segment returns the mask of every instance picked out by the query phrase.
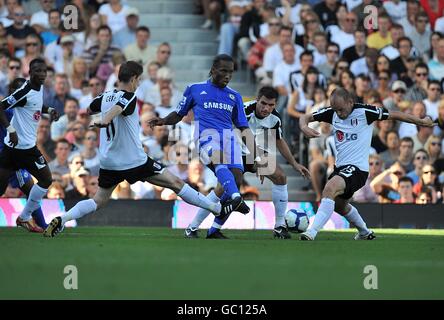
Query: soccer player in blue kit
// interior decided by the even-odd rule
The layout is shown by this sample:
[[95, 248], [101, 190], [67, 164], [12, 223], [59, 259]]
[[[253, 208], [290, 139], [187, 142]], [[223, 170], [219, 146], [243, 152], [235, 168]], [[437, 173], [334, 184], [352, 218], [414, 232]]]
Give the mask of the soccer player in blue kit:
[[[22, 192], [28, 196], [31, 189], [34, 184], [31, 175], [28, 171], [24, 169], [19, 170], [14, 172], [10, 177], [8, 183], [14, 188], [19, 188]], [[33, 219], [29, 222], [22, 223], [21, 221], [17, 220], [17, 226], [21, 226], [31, 232], [42, 233], [47, 226], [44, 217], [43, 213], [40, 207], [31, 214]], [[17, 78], [13, 80], [9, 86], [9, 96], [13, 93], [23, 85], [26, 79], [22, 78]], [[0, 126], [0, 153], [4, 146], [4, 139], [7, 133], [6, 129], [2, 126]], [[11, 121], [13, 114], [13, 110], [8, 108], [5, 112], [8, 121]]]
[[[175, 125], [192, 109], [194, 113], [195, 123], [195, 138], [198, 142], [199, 153], [202, 161], [213, 170], [220, 184], [223, 188], [223, 194], [210, 193], [209, 198], [213, 201], [220, 199], [221, 203], [232, 201], [232, 207], [228, 206], [226, 208], [246, 214], [250, 210], [240, 195], [239, 188], [243, 175], [243, 167], [241, 147], [234, 134], [233, 125], [241, 131], [247, 141], [254, 143], [254, 138], [248, 124], [244, 109], [242, 98], [239, 93], [227, 86], [231, 79], [234, 71], [234, 62], [231, 56], [222, 53], [214, 58], [210, 73], [210, 77], [207, 81], [189, 85], [184, 92], [183, 98], [176, 110], [164, 118], [154, 118], [149, 122], [150, 126]], [[223, 236], [217, 228], [211, 228], [208, 232], [207, 238], [218, 238]], [[223, 214], [215, 219], [223, 224], [227, 216]], [[256, 156], [253, 162], [261, 162], [260, 156]], [[257, 150], [255, 144], [251, 150]]]

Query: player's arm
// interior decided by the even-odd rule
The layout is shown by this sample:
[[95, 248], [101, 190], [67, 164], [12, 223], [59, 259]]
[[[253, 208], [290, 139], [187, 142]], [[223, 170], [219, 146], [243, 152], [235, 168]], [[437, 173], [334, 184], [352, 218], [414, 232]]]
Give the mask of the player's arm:
[[174, 125], [181, 121], [184, 116], [180, 114], [176, 111], [169, 113], [165, 118], [160, 118], [156, 117], [148, 121], [149, 126], [152, 128], [156, 126], [170, 125]]
[[45, 113], [50, 115], [51, 119], [51, 121], [58, 121], [60, 116], [58, 112], [55, 109], [55, 108], [45, 106], [44, 104], [42, 108], [42, 113]]
[[309, 127], [308, 124], [315, 121], [322, 122], [326, 122], [331, 124], [333, 120], [334, 110], [331, 108], [323, 108], [313, 113], [305, 114], [299, 118], [299, 125], [301, 130], [307, 138], [314, 138], [320, 136], [319, 132]]
[[18, 136], [15, 129], [10, 123], [6, 115], [5, 110], [14, 107], [17, 102], [17, 101], [14, 96], [15, 95], [11, 95], [3, 99], [0, 103], [0, 125], [2, 125], [6, 129], [9, 134], [10, 144], [13, 148], [14, 147], [18, 144]]
[[424, 117], [426, 118], [421, 119], [413, 115], [398, 111], [389, 111], [389, 114], [388, 119], [394, 120], [398, 120], [404, 122], [415, 124], [420, 126], [433, 127], [439, 124], [435, 123], [434, 123], [432, 119], [428, 116]]
[[310, 174], [309, 170], [297, 162], [294, 158], [292, 154], [288, 145], [285, 140], [281, 138], [276, 140], [276, 144], [277, 148], [281, 154], [293, 168], [297, 171], [305, 178], [310, 179]]
[[104, 116], [100, 121], [96, 122], [94, 122], [93, 126], [101, 128], [105, 128], [106, 127], [111, 123], [114, 118], [121, 114], [125, 110], [119, 105], [114, 105], [113, 107], [106, 112]]

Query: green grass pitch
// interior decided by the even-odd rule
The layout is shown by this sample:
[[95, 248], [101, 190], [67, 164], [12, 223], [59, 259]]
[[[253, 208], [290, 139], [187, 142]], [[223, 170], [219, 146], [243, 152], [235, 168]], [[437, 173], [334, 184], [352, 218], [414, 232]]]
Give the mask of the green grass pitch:
[[[352, 241], [352, 232], [321, 232], [315, 242], [300, 242], [295, 234], [291, 240], [273, 240], [270, 231], [225, 231], [230, 240], [203, 240], [205, 231], [201, 231], [201, 239], [183, 239], [183, 231], [164, 228], [130, 228], [114, 227], [88, 228], [84, 227], [67, 230], [55, 238], [44, 238], [40, 235], [28, 233], [21, 229], [0, 228], [0, 299], [221, 299], [427, 299], [444, 299], [444, 230], [376, 230], [378, 238], [374, 241]], [[78, 290], [66, 290], [63, 285], [66, 276], [63, 272], [65, 265], [76, 265], [78, 272]], [[378, 290], [365, 290], [364, 285], [364, 268], [367, 264], [377, 266]]]

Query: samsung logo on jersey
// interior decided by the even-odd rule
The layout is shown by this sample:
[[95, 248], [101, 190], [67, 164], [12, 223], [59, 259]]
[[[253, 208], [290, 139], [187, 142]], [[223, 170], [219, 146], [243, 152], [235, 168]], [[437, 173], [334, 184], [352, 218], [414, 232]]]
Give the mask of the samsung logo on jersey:
[[204, 103], [204, 108], [206, 109], [210, 108], [217, 109], [227, 110], [231, 112], [232, 112], [233, 108], [234, 107], [230, 105], [225, 103], [207, 102]]

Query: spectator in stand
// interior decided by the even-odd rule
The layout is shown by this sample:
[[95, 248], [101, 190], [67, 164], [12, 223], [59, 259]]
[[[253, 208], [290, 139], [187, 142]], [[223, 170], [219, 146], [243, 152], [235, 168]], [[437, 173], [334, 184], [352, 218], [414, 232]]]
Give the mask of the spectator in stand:
[[92, 46], [88, 49], [83, 52], [83, 57], [89, 66], [89, 70], [91, 75], [95, 75], [101, 67], [105, 70], [100, 70], [108, 76], [112, 73], [112, 71], [109, 64], [111, 60], [114, 53], [118, 52], [122, 53], [120, 49], [111, 45], [112, 41], [112, 31], [107, 25], [103, 25], [98, 28], [97, 33], [97, 44]]
[[67, 140], [71, 142], [72, 146], [72, 150], [73, 154], [80, 153], [80, 155], [83, 151], [84, 149], [84, 145], [83, 143], [85, 138], [86, 130], [86, 129], [82, 122], [76, 120], [68, 130], [67, 134], [65, 136]]
[[391, 82], [390, 78], [392, 74], [387, 70], [382, 70], [378, 72], [378, 82], [377, 89], [376, 89], [380, 95], [381, 99], [383, 100], [389, 97], [390, 93], [391, 93], [390, 86], [390, 82]]
[[129, 8], [121, 3], [121, 0], [109, 0], [109, 3], [103, 4], [100, 8], [98, 12], [100, 14], [102, 25], [106, 25], [110, 26], [112, 33], [116, 33], [122, 29], [126, 26], [126, 13]]
[[69, 128], [73, 125], [76, 120], [76, 117], [79, 110], [79, 105], [77, 99], [70, 97], [68, 97], [65, 101], [64, 111], [64, 115], [61, 116], [59, 120], [51, 124], [51, 136], [52, 140], [56, 141], [64, 136]]
[[69, 142], [66, 139], [62, 138], [56, 142], [55, 154], [56, 158], [50, 162], [49, 163], [49, 167], [52, 172], [57, 172], [61, 174], [62, 175], [68, 174], [70, 171], [68, 160], [70, 154], [71, 146]]
[[85, 60], [80, 57], [74, 57], [72, 63], [72, 70], [70, 75], [69, 73], [70, 87], [70, 96], [71, 96], [79, 100], [83, 97], [82, 86], [84, 82], [88, 83], [88, 68]]
[[399, 156], [397, 160], [397, 163], [401, 164], [404, 169], [405, 173], [404, 174], [413, 170], [414, 170], [414, 166], [412, 162], [413, 158], [413, 149], [414, 143], [411, 137], [405, 137], [401, 139], [399, 151]]
[[407, 37], [402, 37], [397, 40], [398, 53], [398, 57], [394, 58], [390, 63], [390, 69], [397, 73], [399, 79], [407, 75], [408, 67], [407, 69], [408, 64], [408, 60], [411, 56], [412, 44], [411, 40]]
[[415, 152], [413, 160], [414, 168], [415, 169], [407, 173], [407, 177], [411, 178], [413, 182], [413, 185], [419, 182], [423, 167], [429, 162], [429, 157], [425, 149], [420, 149]]
[[357, 18], [356, 14], [352, 12], [347, 12], [344, 24], [340, 23], [339, 28], [331, 30], [330, 31], [331, 36], [330, 40], [338, 44], [340, 48], [341, 53], [346, 49], [355, 45], [355, 41], [354, 34], [357, 28]]
[[[391, 34], [392, 44], [388, 45], [381, 49], [381, 54], [386, 56], [392, 61], [396, 59], [400, 56], [400, 52], [399, 41], [401, 38], [406, 39], [402, 25], [396, 24], [392, 24], [390, 31]], [[412, 47], [411, 39], [407, 38], [409, 41], [409, 51], [405, 55], [406, 57], [413, 56], [418, 56], [418, 53], [416, 49]]]
[[347, 48], [343, 51], [342, 57], [344, 57], [348, 62], [350, 64], [354, 61], [364, 57], [367, 48], [366, 39], [366, 34], [364, 29], [359, 29], [358, 27], [358, 29], [354, 31], [354, 45]]
[[354, 82], [355, 88], [355, 92], [356, 102], [360, 103], [364, 103], [364, 97], [366, 93], [370, 90], [371, 86], [371, 82], [370, 78], [366, 75], [365, 74], [361, 74], [356, 77]]
[[159, 63], [153, 61], [148, 64], [147, 69], [147, 73], [148, 77], [143, 80], [140, 84], [135, 93], [137, 97], [138, 101], [139, 104], [143, 104], [143, 100], [149, 89], [153, 87], [157, 82], [157, 72], [161, 66], [160, 65]]
[[30, 24], [36, 31], [39, 34], [46, 30], [50, 28], [49, 21], [49, 14], [52, 9], [54, 9], [54, 0], [40, 0], [39, 3], [40, 1], [41, 10], [36, 12], [32, 14], [30, 22]]
[[[375, 68], [374, 73], [375, 71], [375, 75], [379, 76], [379, 73], [385, 71], [389, 73], [386, 85], [388, 84], [390, 86], [397, 78], [396, 74], [392, 73], [391, 69], [390, 68], [390, 61], [387, 57], [383, 55], [379, 55], [376, 60]], [[377, 87], [379, 86], [379, 80], [377, 76], [375, 80], [374, 78], [374, 86]]]
[[[400, 127], [399, 128], [399, 134], [401, 138], [406, 137], [411, 137], [417, 134], [418, 130], [416, 125], [408, 123], [401, 123]], [[425, 107], [424, 103], [419, 101], [419, 102], [414, 103], [411, 109], [411, 114], [423, 118], [426, 116], [426, 107]], [[407, 111], [410, 112], [410, 110]]]
[[150, 31], [148, 27], [144, 26], [139, 26], [136, 31], [136, 40], [134, 43], [130, 44], [124, 49], [124, 53], [127, 60], [132, 60], [137, 61], [143, 65], [147, 64], [147, 63], [156, 59], [156, 48], [153, 46], [148, 44], [150, 37]]
[[347, 90], [351, 93], [353, 93], [355, 92], [354, 81], [355, 76], [354, 75], [350, 70], [345, 70], [341, 72], [339, 76], [339, 85]]
[[435, 121], [437, 124], [434, 129], [434, 134], [441, 137], [442, 138], [444, 138], [444, 99], [442, 99], [438, 107], [438, 117]]
[[415, 196], [413, 192], [413, 183], [412, 179], [406, 176], [399, 179], [398, 187], [398, 191], [400, 198], [401, 199], [393, 201], [393, 203], [399, 204], [410, 203], [415, 203]]
[[420, 149], [424, 149], [425, 144], [429, 136], [433, 134], [433, 128], [429, 127], [428, 128], [424, 130], [424, 128], [418, 126], [417, 129], [418, 130], [416, 135], [412, 136], [412, 138], [414, 142], [414, 149], [413, 151], [415, 152]]
[[174, 163], [168, 167], [168, 170], [174, 175], [185, 181], [188, 177], [188, 165], [190, 161], [190, 157], [191, 151], [185, 144], [179, 142], [174, 145], [172, 150], [173, 154], [171, 158], [171, 163]]
[[43, 45], [42, 40], [40, 36], [36, 34], [29, 34], [25, 39], [25, 55], [21, 58], [22, 64], [22, 73], [25, 78], [29, 78], [29, 65], [31, 61], [37, 58], [41, 58], [44, 59], [43, 54]]
[[267, 48], [277, 43], [279, 39], [279, 32], [281, 24], [279, 19], [275, 17], [270, 17], [267, 22], [269, 32], [266, 36], [259, 39], [253, 46], [250, 50], [248, 56], [248, 64], [251, 69], [255, 71], [256, 77], [260, 83], [267, 84], [267, 75], [263, 67], [263, 61], [265, 52]]
[[366, 74], [372, 79], [372, 83], [376, 81], [376, 76], [375, 72], [376, 68], [376, 63], [379, 56], [378, 50], [377, 50], [373, 48], [367, 48], [366, 51], [365, 56], [352, 62], [350, 66], [350, 71], [356, 76], [362, 73]]
[[441, 81], [444, 77], [444, 38], [440, 38], [438, 41], [436, 57], [437, 58], [430, 61], [429, 60], [428, 66], [430, 70], [430, 74], [431, 78], [437, 80]]
[[314, 65], [317, 66], [323, 64], [327, 62], [327, 35], [322, 31], [316, 31], [313, 35], [313, 45], [309, 45], [308, 47], [313, 47]]
[[104, 91], [104, 86], [103, 81], [96, 77], [92, 77], [89, 81], [88, 83], [89, 85], [90, 91], [88, 95], [82, 97], [79, 102], [80, 105], [80, 109], [87, 109], [94, 98], [103, 93]]
[[281, 96], [287, 96], [291, 92], [290, 83], [290, 73], [294, 72], [300, 68], [300, 63], [296, 61], [295, 56], [295, 49], [293, 44], [287, 43], [282, 47], [283, 55], [283, 61], [277, 64], [273, 72], [273, 87], [275, 87]]
[[[294, 71], [290, 73], [290, 84], [293, 91], [297, 87], [303, 87], [304, 81], [305, 78], [309, 69], [313, 70], [314, 57], [312, 51], [305, 50], [300, 56], [300, 70]], [[327, 83], [325, 78], [321, 73], [320, 75], [316, 68], [316, 73], [318, 74], [317, 81], [317, 86], [325, 88]]]
[[400, 143], [399, 136], [397, 132], [393, 130], [388, 132], [387, 135], [386, 141], [387, 149], [379, 154], [380, 157], [382, 161], [385, 165], [387, 167], [389, 167], [396, 162], [399, 157], [400, 152], [399, 154]]
[[[330, 43], [327, 45], [326, 58], [326, 62], [317, 66], [318, 70], [323, 74], [325, 78], [329, 79], [332, 75], [339, 58], [339, 46], [335, 43]], [[348, 65], [347, 63], [347, 69], [348, 67], [349, 63]]]
[[54, 151], [55, 149], [55, 145], [54, 141], [50, 138], [50, 122], [49, 118], [42, 116], [39, 122], [37, 132], [37, 137], [36, 144], [38, 148], [47, 161], [48, 163], [54, 159], [55, 155]]
[[44, 31], [40, 34], [43, 40], [43, 42], [44, 46], [45, 46], [55, 41], [57, 41], [60, 35], [60, 31], [59, 27], [61, 22], [61, 16], [60, 12], [56, 9], [51, 9], [48, 14], [49, 16], [49, 29], [48, 27], [46, 31]]
[[383, 6], [385, 10], [388, 14], [393, 22], [398, 23], [403, 19], [407, 17], [407, 5], [405, 1], [397, 0], [384, 1]]
[[414, 84], [408, 91], [406, 96], [406, 100], [417, 102], [415, 101], [423, 101], [427, 96], [427, 88], [429, 72], [429, 69], [427, 65], [421, 62], [416, 65], [415, 70], [415, 75]]
[[368, 36], [367, 41], [367, 46], [375, 49], [380, 50], [385, 47], [392, 44], [392, 39], [390, 29], [391, 25], [391, 21], [389, 15], [385, 14], [378, 14], [378, 31], [373, 33]]
[[[278, 63], [283, 60], [283, 54], [282, 49], [284, 45], [288, 43], [292, 43], [292, 29], [288, 27], [282, 26], [279, 32], [279, 42], [267, 48], [265, 52], [264, 59], [264, 68], [267, 73], [267, 75], [271, 80], [273, 77], [273, 72]], [[300, 55], [304, 52], [303, 48], [297, 45], [294, 45], [296, 54], [295, 59], [299, 62]]]
[[172, 52], [172, 48], [168, 42], [164, 42], [159, 45], [157, 49], [155, 62], [156, 62], [162, 67], [169, 67], [169, 60], [171, 56]]
[[440, 39], [444, 37], [442, 33], [435, 31], [433, 31], [430, 38], [431, 47], [428, 51], [424, 53], [423, 58], [428, 64], [431, 60], [437, 60], [438, 44]]
[[[84, 50], [89, 50], [92, 46], [96, 44], [98, 39], [97, 34], [98, 36], [98, 30], [101, 25], [101, 22], [100, 15], [96, 13], [94, 13], [86, 25], [87, 27], [85, 31]], [[125, 48], [121, 46], [120, 46], [120, 48]], [[119, 47], [118, 45], [115, 46]]]
[[[48, 96], [44, 101], [44, 105], [50, 106], [56, 109], [60, 115], [64, 115], [64, 109], [65, 103], [68, 98], [73, 98], [69, 94], [70, 89], [69, 85], [68, 76], [65, 74], [56, 74], [55, 76], [54, 91], [55, 95]], [[55, 139], [52, 133], [51, 135], [53, 139]], [[55, 122], [59, 124], [59, 121]]]
[[315, 12], [321, 20], [321, 23], [324, 28], [324, 29], [331, 25], [335, 25], [338, 24], [336, 13], [338, 10], [340, 5], [340, 1], [334, 0], [324, 0], [314, 6], [314, 10]]
[[0, 97], [6, 96], [7, 91], [4, 89], [6, 89], [5, 84], [7, 80], [8, 68], [8, 62], [11, 56], [8, 50], [4, 49], [0, 49]]
[[400, 105], [401, 101], [405, 100], [404, 99], [404, 95], [405, 95], [407, 91], [407, 87], [404, 82], [400, 81], [401, 80], [396, 80], [392, 85], [392, 90], [389, 97], [385, 98], [383, 102], [384, 106], [385, 107], [390, 111], [397, 111], [401, 110]]
[[427, 88], [427, 98], [423, 100], [423, 102], [426, 107], [426, 114], [432, 118], [432, 120], [436, 120], [438, 117], [438, 107], [440, 102], [441, 92], [441, 86], [439, 81], [434, 80], [430, 80], [428, 83]]
[[431, 204], [433, 203], [432, 192], [427, 188], [422, 190], [421, 190], [419, 194], [417, 195], [415, 203], [418, 204]]
[[120, 68], [121, 64], [125, 62], [126, 61], [126, 57], [120, 52], [115, 52], [112, 57], [110, 66], [112, 67], [114, 72], [106, 79], [103, 79], [107, 77], [102, 77], [96, 76], [100, 79], [98, 80], [106, 81], [106, 83], [104, 91], [110, 91], [116, 89], [118, 86], [118, 75]]
[[377, 135], [373, 136], [372, 140], [371, 145], [376, 151], [378, 153], [384, 152], [388, 149], [387, 144], [387, 137], [388, 133], [394, 129], [395, 125], [394, 121], [392, 120], [384, 120], [382, 121], [378, 121], [376, 126], [379, 130]]
[[[430, 163], [433, 164], [438, 176], [440, 176], [440, 180], [441, 179], [441, 175], [444, 171], [444, 153], [442, 153], [442, 141], [440, 137], [435, 135], [431, 135], [428, 139], [425, 145], [425, 149], [427, 152], [430, 158]], [[444, 181], [439, 180], [442, 184]]]
[[0, 17], [0, 23], [6, 28], [10, 26], [14, 23], [14, 10], [18, 5], [19, 7], [19, 0], [6, 0], [4, 1], [6, 12], [1, 16]]
[[7, 96], [9, 84], [15, 79], [22, 76], [21, 72], [22, 68], [22, 64], [20, 59], [14, 57], [10, 57], [7, 64], [7, 73], [6, 77], [3, 81], [2, 86], [0, 89], [0, 94], [3, 96]]
[[126, 10], [126, 26], [124, 27], [116, 33], [113, 34], [113, 45], [120, 48], [125, 48], [130, 45], [136, 42], [136, 34], [139, 22], [139, 12], [137, 8], [131, 8], [131, 7]]
[[98, 176], [100, 167], [99, 159], [99, 155], [97, 147], [98, 147], [98, 136], [96, 130], [88, 130], [84, 137], [83, 146], [83, 150], [84, 151], [77, 153], [81, 155], [84, 160], [84, 167], [90, 171], [91, 175]]
[[225, 7], [225, 1], [221, 0], [200, 0], [202, 4], [203, 10], [204, 15], [206, 19], [204, 23], [201, 28], [205, 29], [209, 29], [213, 28], [218, 31], [221, 26], [221, 15], [223, 11], [224, 13]]
[[167, 126], [157, 126], [153, 128], [153, 139], [146, 141], [144, 145], [148, 148], [147, 154], [156, 161], [163, 162], [165, 158], [165, 154], [163, 151], [163, 146], [168, 140], [169, 131]]
[[98, 176], [91, 175], [88, 180], [87, 189], [88, 196], [89, 198], [93, 198], [96, 193], [98, 189]]
[[24, 56], [27, 36], [31, 34], [36, 34], [35, 29], [25, 24], [26, 15], [24, 10], [22, 6], [15, 6], [14, 9], [14, 16], [13, 14], [14, 23], [10, 26], [6, 28], [6, 31], [8, 42], [11, 43], [14, 48], [16, 57], [20, 58]]
[[303, 20], [301, 21], [303, 26], [303, 32], [300, 34], [296, 33], [295, 43], [307, 49], [312, 50], [314, 49], [315, 34], [319, 34], [321, 32], [325, 35], [321, 24], [319, 18], [314, 11], [308, 11], [305, 15]]
[[188, 166], [188, 177], [185, 181], [192, 187], [196, 190], [205, 195], [209, 193], [213, 189], [217, 186], [217, 180], [211, 170], [206, 167], [204, 167], [198, 158], [196, 158], [191, 160]]
[[410, 32], [412, 33], [407, 33], [409, 37], [412, 41], [414, 47], [418, 49], [420, 55], [422, 56], [425, 52], [429, 50], [431, 45], [430, 42], [431, 31], [426, 28], [429, 22], [429, 18], [425, 12], [419, 12], [415, 19], [415, 28]]
[[173, 75], [172, 70], [166, 67], [161, 67], [157, 72], [157, 83], [152, 87], [148, 90], [144, 98], [144, 102], [152, 104], [154, 106], [160, 105], [161, 99], [160, 92], [162, 88], [169, 87], [172, 91], [172, 105], [177, 106], [182, 99], [182, 94], [175, 87], [173, 83]]
[[246, 61], [249, 49], [251, 48], [252, 42], [250, 38], [250, 34], [253, 33], [254, 34], [253, 38], [260, 38], [260, 26], [263, 22], [262, 12], [264, 11], [266, 0], [253, 0], [251, 6], [249, 6], [241, 17], [239, 31], [234, 38], [234, 44], [237, 44], [238, 53], [234, 52], [234, 56], [238, 56], [243, 60], [241, 61]]
[[140, 140], [144, 146], [146, 153], [147, 151], [148, 145], [152, 144], [151, 140], [154, 140], [153, 134], [153, 130], [148, 124], [149, 120], [157, 116], [156, 115], [155, 113], [151, 111], [146, 111], [142, 113], [140, 122], [141, 124], [141, 130], [139, 136]]
[[61, 184], [57, 182], [53, 182], [48, 189], [47, 195], [47, 199], [52, 199], [56, 200], [61, 199], [65, 199], [65, 193], [64, 189]]
[[90, 172], [88, 170], [83, 167], [82, 167], [76, 171], [73, 178], [73, 186], [74, 188], [66, 192], [65, 197], [66, 201], [67, 200], [79, 201], [88, 199], [88, 192], [87, 187], [90, 176]]
[[373, 190], [370, 186], [370, 184], [374, 178], [382, 172], [383, 162], [378, 154], [371, 154], [369, 157], [369, 174], [366, 182], [364, 186], [354, 194], [353, 199], [354, 202], [363, 203], [374, 203], [378, 202], [378, 196]]
[[394, 201], [399, 200], [400, 197], [398, 192], [399, 180], [404, 177], [406, 173], [404, 168], [399, 162], [395, 162], [394, 164], [375, 177], [371, 182], [370, 185], [373, 191], [380, 196], [379, 201], [383, 203], [389, 203]]
[[[227, 22], [223, 23], [220, 29], [220, 40], [218, 50], [218, 54], [227, 54], [233, 57], [233, 50], [234, 40], [236, 35], [239, 31], [240, 27], [241, 19], [244, 14], [246, 10], [245, 3], [238, 1], [230, 1], [228, 4], [228, 8], [229, 12]], [[255, 1], [261, 1], [257, 0]]]
[[439, 183], [437, 173], [434, 167], [430, 164], [425, 164], [422, 170], [422, 174], [420, 179], [419, 182], [414, 185], [413, 190], [415, 194], [419, 194], [422, 189], [429, 187], [432, 192], [432, 199], [433, 203], [436, 203], [437, 197], [436, 191], [441, 189], [441, 187]]
[[172, 93], [171, 88], [167, 87], [165, 87], [160, 90], [161, 102], [159, 105], [155, 106], [155, 111], [160, 115], [158, 116], [163, 118], [165, 117], [175, 109], [172, 105], [171, 101], [172, 97]]
[[92, 116], [88, 113], [87, 109], [80, 109], [77, 114], [76, 121], [80, 122], [85, 128], [89, 128], [92, 123]]
[[[416, 18], [420, 11], [420, 6], [417, 0], [407, 0], [407, 13], [406, 17], [405, 17], [398, 22], [398, 23], [402, 25], [404, 30], [404, 33], [409, 36], [415, 29], [415, 24]], [[430, 25], [427, 25], [426, 29], [431, 30]]]
[[444, 4], [442, 1], [436, 0], [420, 0], [420, 4], [423, 9], [427, 14], [430, 20], [431, 25], [432, 29], [436, 27], [435, 25], [436, 21], [438, 18], [443, 16], [444, 8]]

